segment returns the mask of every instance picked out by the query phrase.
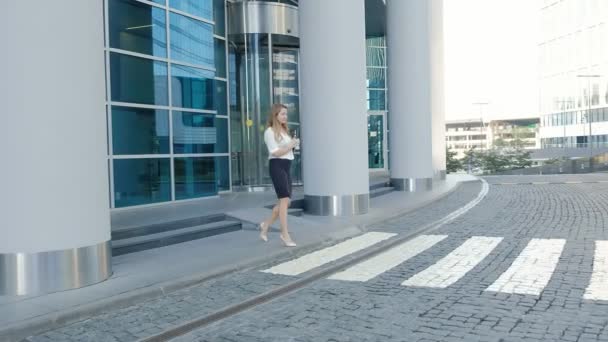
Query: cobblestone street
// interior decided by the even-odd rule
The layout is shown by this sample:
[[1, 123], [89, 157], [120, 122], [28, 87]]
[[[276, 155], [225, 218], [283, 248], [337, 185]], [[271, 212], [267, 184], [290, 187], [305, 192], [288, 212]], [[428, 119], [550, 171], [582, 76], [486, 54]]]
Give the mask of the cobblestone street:
[[[177, 341], [608, 341], [608, 257], [604, 240], [608, 240], [608, 177], [601, 175], [582, 175], [574, 182], [566, 177], [560, 181], [559, 176], [535, 177], [533, 183], [524, 177], [514, 178], [488, 177], [489, 191], [483, 200], [464, 214], [432, 231], [427, 231], [394, 248], [299, 290], [182, 336]], [[369, 228], [365, 246], [355, 238], [317, 252], [286, 260], [276, 260], [255, 270], [237, 273], [128, 308], [109, 313], [28, 339], [32, 341], [130, 341], [149, 336], [306, 276], [318, 268], [327, 267], [343, 258], [363, 252], [377, 237], [389, 241], [448, 215], [474, 200], [482, 188], [481, 182], [467, 182], [441, 200], [404, 216]]]

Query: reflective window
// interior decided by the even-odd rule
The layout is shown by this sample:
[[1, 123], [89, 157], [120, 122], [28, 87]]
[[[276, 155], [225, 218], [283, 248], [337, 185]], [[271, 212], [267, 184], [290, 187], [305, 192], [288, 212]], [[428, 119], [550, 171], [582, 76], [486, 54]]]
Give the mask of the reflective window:
[[213, 5], [212, 0], [169, 0], [169, 6], [175, 9], [189, 14], [195, 16], [211, 20], [213, 20], [213, 11], [212, 9]]
[[196, 157], [194, 158], [175, 158], [174, 161], [175, 168], [174, 172], [175, 176], [175, 195], [176, 199], [184, 199], [201, 197], [215, 195], [218, 191], [220, 181], [219, 174], [216, 169], [215, 157]]
[[367, 72], [368, 88], [385, 88], [386, 86], [386, 82], [385, 69], [383, 68], [367, 68]]
[[220, 39], [215, 38], [215, 48], [214, 46], [215, 53], [215, 60], [216, 76], [219, 77], [226, 78], [226, 58], [225, 41]]
[[110, 61], [111, 79], [111, 87], [112, 101], [162, 105], [168, 105], [167, 67], [167, 63], [115, 53], [111, 53]]
[[165, 154], [169, 153], [169, 118], [167, 110], [159, 110], [139, 108], [112, 106], [112, 138], [113, 152], [115, 155], [136, 154]]
[[375, 66], [379, 67], [386, 66], [386, 61], [385, 54], [386, 56], [386, 51], [384, 48], [368, 47], [366, 51], [367, 51], [367, 65], [370, 66]]
[[215, 87], [214, 75], [212, 71], [177, 65], [172, 65], [172, 79], [171, 83], [172, 89], [172, 105], [177, 107], [210, 110], [214, 110]]
[[214, 57], [214, 49], [213, 28], [210, 24], [174, 13], [170, 13], [171, 54], [172, 59], [193, 64], [199, 64], [205, 67], [211, 68], [215, 68]]
[[165, 6], [166, 4], [166, 0], [151, 0], [155, 3]]
[[218, 191], [230, 191], [230, 162], [228, 156], [224, 156], [222, 157], [214, 157], [215, 161], [216, 171], [218, 182]]
[[282, 103], [288, 107], [288, 122], [299, 122], [299, 94], [298, 71], [298, 55], [296, 50], [283, 48], [274, 48], [272, 57], [273, 59], [272, 78], [274, 101], [276, 103]]
[[228, 115], [227, 94], [227, 84], [225, 81], [215, 80], [214, 85], [215, 83], [215, 106], [218, 115]]
[[162, 9], [132, 0], [109, 0], [109, 10], [112, 15], [109, 18], [110, 47], [120, 49], [156, 56], [166, 57], [166, 11]]
[[384, 110], [386, 109], [385, 100], [385, 91], [383, 90], [368, 90], [369, 95], [368, 104], [368, 109], [371, 110]]
[[170, 171], [170, 162], [168, 158], [159, 159], [155, 158], [153, 159], [116, 159], [113, 161], [114, 165], [114, 193], [115, 207], [121, 207], [161, 202], [171, 200]]
[[370, 169], [380, 169], [384, 168], [384, 126], [383, 122], [384, 118], [382, 115], [368, 115], [368, 165]]
[[228, 128], [227, 119], [217, 118], [215, 115], [174, 111], [173, 114], [173, 133], [174, 153], [228, 153]]
[[213, 14], [215, 25], [215, 34], [221, 36], [225, 36], [225, 0], [213, 0], [214, 4], [213, 5]]

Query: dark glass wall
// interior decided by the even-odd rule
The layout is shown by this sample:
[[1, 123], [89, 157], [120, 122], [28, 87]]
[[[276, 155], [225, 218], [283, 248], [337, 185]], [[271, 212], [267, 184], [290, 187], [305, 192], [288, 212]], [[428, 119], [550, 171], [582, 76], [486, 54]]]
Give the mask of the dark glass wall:
[[230, 190], [229, 136], [225, 0], [155, 0], [151, 3], [134, 0], [104, 0], [108, 15], [106, 19], [107, 103], [111, 189], [112, 207], [116, 208], [215, 195], [219, 192]]

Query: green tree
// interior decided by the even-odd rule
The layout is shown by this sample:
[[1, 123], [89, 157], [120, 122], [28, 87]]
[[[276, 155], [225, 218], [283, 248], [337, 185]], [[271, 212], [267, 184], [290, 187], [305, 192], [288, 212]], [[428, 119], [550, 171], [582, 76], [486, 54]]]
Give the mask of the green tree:
[[532, 160], [530, 159], [531, 155], [531, 152], [526, 150], [520, 149], [516, 149], [512, 155], [511, 156], [511, 168], [516, 169], [521, 169], [529, 167], [532, 165]]
[[482, 167], [482, 154], [473, 147], [464, 153], [465, 155], [462, 161], [463, 168], [467, 170], [467, 172], [472, 173], [476, 169], [478, 169]]
[[495, 149], [491, 149], [481, 154], [481, 166], [484, 173], [491, 173], [489, 174], [500, 172], [509, 169], [510, 164], [510, 156], [503, 154], [501, 150]]
[[448, 148], [446, 148], [446, 165], [447, 173], [451, 173], [456, 172], [462, 169], [462, 162], [458, 159], [456, 158], [457, 152], [452, 151]]

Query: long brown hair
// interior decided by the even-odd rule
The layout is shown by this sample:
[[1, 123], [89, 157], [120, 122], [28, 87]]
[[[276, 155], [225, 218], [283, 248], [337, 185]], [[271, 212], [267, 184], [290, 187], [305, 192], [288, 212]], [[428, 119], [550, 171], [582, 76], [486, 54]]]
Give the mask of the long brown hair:
[[267, 127], [272, 128], [276, 141], [282, 141], [283, 138], [280, 131], [284, 131], [287, 134], [289, 134], [287, 123], [280, 123], [278, 119], [278, 115], [282, 109], [288, 109], [285, 105], [280, 103], [276, 103], [272, 105], [271, 110], [269, 114], [267, 123]]

